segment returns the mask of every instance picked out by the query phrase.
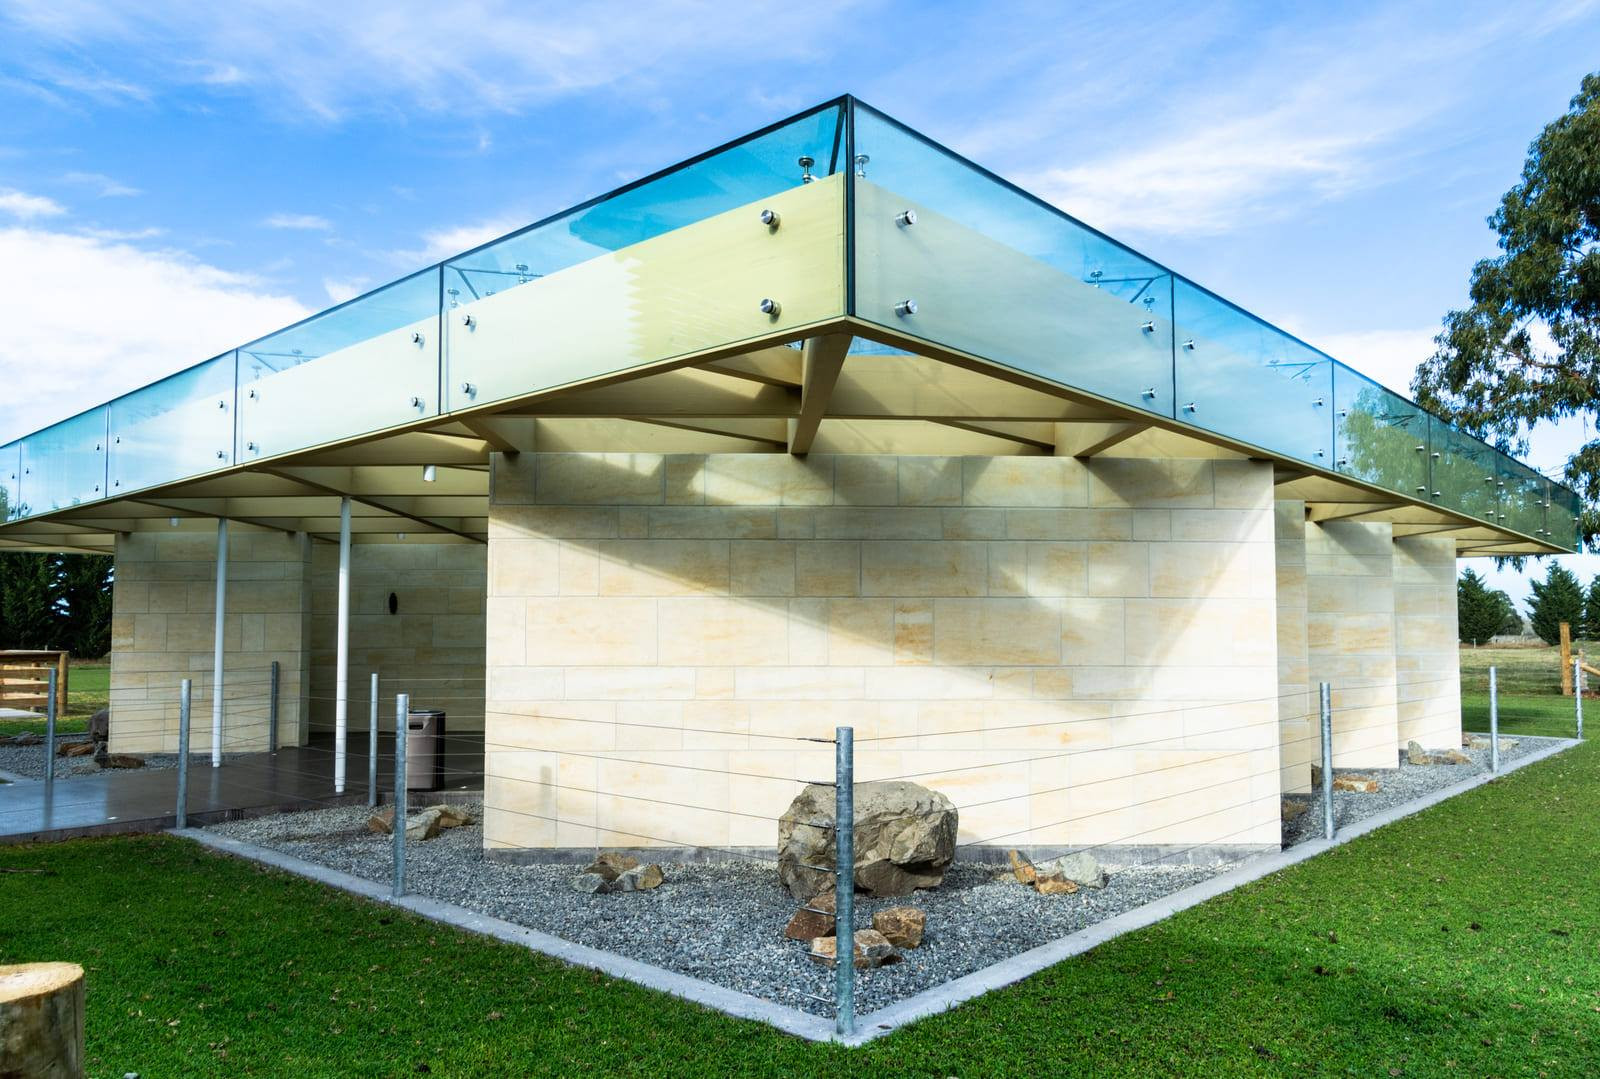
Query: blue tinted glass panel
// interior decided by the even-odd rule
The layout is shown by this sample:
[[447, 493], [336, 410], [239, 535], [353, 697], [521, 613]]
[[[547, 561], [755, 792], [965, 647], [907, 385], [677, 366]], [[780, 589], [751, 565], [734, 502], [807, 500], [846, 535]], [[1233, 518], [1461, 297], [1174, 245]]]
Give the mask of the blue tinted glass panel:
[[1440, 505], [1488, 521], [1497, 520], [1499, 509], [1499, 493], [1496, 463], [1500, 455], [1495, 449], [1436, 418], [1429, 416], [1432, 500]]
[[235, 354], [231, 352], [115, 400], [110, 405], [110, 488], [113, 493], [128, 493], [227, 466], [233, 461], [235, 406]]
[[1179, 418], [1237, 440], [1326, 468], [1333, 441], [1332, 360], [1324, 355], [1181, 278], [1176, 281], [1176, 394]]
[[105, 450], [107, 407], [101, 406], [22, 439], [21, 476], [22, 517], [72, 507], [104, 497], [107, 456]]
[[0, 446], [0, 522], [13, 519], [18, 513], [20, 505], [21, 447], [20, 442]]
[[236, 460], [240, 464], [410, 422], [438, 412], [439, 345], [438, 336], [439, 271], [430, 269], [374, 292], [238, 350], [239, 421]]
[[893, 331], [939, 344], [1163, 415], [1172, 415], [1172, 278], [1164, 269], [871, 110], [857, 106], [855, 128], [855, 314]]
[[[717, 241], [708, 238], [697, 252], [709, 265], [700, 267], [680, 253], [669, 264], [653, 262], [647, 245], [637, 260], [607, 262], [603, 258], [740, 208], [750, 208], [743, 236], [773, 239], [772, 259], [802, 228], [803, 203], [790, 199], [778, 227], [768, 230], [757, 220], [758, 200], [813, 187], [816, 212], [829, 197], [839, 202], [825, 211], [827, 227], [836, 233], [840, 252], [833, 270], [842, 280], [842, 181], [838, 180], [843, 141], [843, 107], [832, 106], [803, 116], [590, 205], [582, 206], [444, 263], [443, 272], [447, 361], [444, 408], [448, 411], [546, 388], [760, 333], [771, 326], [752, 317], [748, 332], [732, 327], [697, 294], [692, 277], [714, 271]], [[628, 326], [619, 347], [593, 350], [564, 324], [579, 320]], [[473, 338], [477, 327], [502, 328], [516, 319], [516, 349], [491, 349]], [[757, 313], [759, 290], [737, 309]], [[663, 304], [676, 307], [677, 326], [659, 312]], [[522, 297], [509, 307], [502, 299], [512, 289]], [[554, 276], [584, 265], [590, 274]], [[721, 259], [748, 257], [742, 252], [722, 251]], [[747, 266], [746, 280], [758, 280], [757, 267]], [[842, 315], [842, 295], [832, 313]]]
[[1513, 459], [1501, 456], [1498, 471], [1502, 494], [1499, 521], [1508, 528], [1532, 536], [1543, 536], [1546, 525], [1546, 481], [1541, 474]]
[[1428, 499], [1428, 415], [1408, 400], [1339, 363], [1334, 370], [1336, 445], [1335, 468], [1361, 480], [1419, 499]]
[[1551, 484], [1552, 502], [1548, 519], [1553, 541], [1572, 550], [1579, 550], [1579, 534], [1581, 530], [1581, 504], [1576, 493], [1563, 485]]

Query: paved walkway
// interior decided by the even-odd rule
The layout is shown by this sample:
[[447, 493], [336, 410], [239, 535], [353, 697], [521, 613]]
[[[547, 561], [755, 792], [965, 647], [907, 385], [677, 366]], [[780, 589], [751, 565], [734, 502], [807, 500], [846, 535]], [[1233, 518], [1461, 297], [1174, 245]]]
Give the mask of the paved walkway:
[[[175, 825], [177, 769], [106, 771], [56, 781], [48, 797], [43, 782], [31, 781], [0, 785], [0, 845], [85, 835], [159, 831]], [[366, 802], [368, 769], [364, 736], [350, 740], [347, 762], [348, 785], [344, 796], [334, 795], [332, 737], [324, 735], [305, 747], [281, 749], [277, 754], [249, 754], [227, 757], [220, 768], [211, 768], [209, 756], [192, 756], [188, 781], [188, 817], [191, 824], [204, 824], [287, 809]], [[449, 789], [482, 790], [482, 744], [453, 733], [446, 763]], [[379, 747], [379, 789], [381, 801], [393, 790], [392, 739], [385, 737]]]

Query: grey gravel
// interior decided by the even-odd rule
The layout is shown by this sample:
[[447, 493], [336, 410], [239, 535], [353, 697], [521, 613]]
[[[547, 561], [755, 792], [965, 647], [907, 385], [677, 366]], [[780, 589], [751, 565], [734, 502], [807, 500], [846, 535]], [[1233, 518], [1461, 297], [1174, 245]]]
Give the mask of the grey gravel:
[[[816, 1014], [832, 1015], [832, 971], [806, 958], [806, 946], [781, 935], [797, 905], [779, 885], [775, 862], [752, 858], [710, 862], [661, 862], [667, 882], [653, 891], [591, 895], [574, 889], [581, 866], [568, 863], [517, 864], [487, 859], [482, 850], [482, 828], [476, 825], [446, 830], [433, 840], [407, 844], [409, 891]], [[896, 900], [857, 897], [857, 928], [869, 926], [872, 912], [896, 905], [917, 906], [928, 914], [925, 942], [895, 965], [858, 973], [857, 1009], [864, 1014], [1224, 873], [1239, 862], [1192, 865], [1147, 864], [1121, 868], [1108, 860], [1108, 887], [1048, 897], [1013, 882], [997, 880], [998, 866], [960, 861], [951, 867], [941, 887]], [[367, 808], [346, 807], [283, 814], [219, 824], [209, 830], [382, 883], [392, 879], [392, 839], [366, 830]], [[1336, 793], [1336, 819], [1346, 824], [1487, 770], [1487, 751], [1468, 751], [1472, 765], [1403, 767], [1376, 771], [1381, 791], [1371, 795]], [[1311, 809], [1285, 828], [1285, 845], [1321, 835], [1320, 800], [1300, 797]], [[1508, 761], [1560, 740], [1520, 737], [1518, 746], [1501, 754]], [[454, 800], [479, 818], [481, 801], [463, 798]]]
[[[1379, 782], [1379, 791], [1370, 794], [1338, 791], [1333, 792], [1335, 828], [1354, 823], [1369, 816], [1489, 771], [1489, 749], [1456, 748], [1472, 760], [1470, 764], [1448, 765], [1411, 765], [1405, 761], [1405, 750], [1398, 751], [1396, 769], [1335, 769], [1335, 775], [1369, 775]], [[1284, 845], [1291, 846], [1323, 835], [1323, 799], [1319, 789], [1310, 795], [1286, 794], [1283, 800], [1309, 806], [1307, 812], [1284, 824]], [[1518, 744], [1511, 748], [1501, 747], [1502, 765], [1528, 754], [1560, 743], [1563, 739], [1518, 735], [1509, 737]], [[1428, 747], [1428, 752], [1441, 752], [1444, 747]]]
[[[45, 774], [45, 747], [41, 744], [28, 746], [0, 745], [0, 771], [9, 772], [29, 779], [42, 780]], [[66, 758], [57, 756], [55, 778], [61, 780], [83, 775], [114, 774], [134, 774], [141, 769], [100, 769], [89, 756]], [[150, 770], [176, 769], [179, 759], [179, 754], [138, 754], [145, 762], [144, 768]], [[191, 768], [210, 763], [209, 755], [191, 754]], [[86, 736], [76, 734], [57, 737], [57, 743], [82, 742]]]
[[[662, 861], [666, 883], [648, 892], [587, 895], [573, 889], [581, 865], [513, 864], [484, 858], [481, 826], [447, 830], [431, 841], [407, 844], [408, 890], [512, 922], [816, 1014], [832, 1015], [832, 971], [807, 958], [807, 946], [781, 935], [797, 905], [778, 883], [776, 862], [754, 859], [685, 863]], [[864, 1013], [972, 972], [1214, 876], [1237, 864], [1109, 866], [1109, 886], [1062, 896], [1043, 896], [1020, 884], [996, 881], [997, 865], [956, 862], [939, 888], [898, 899], [857, 898], [857, 928], [868, 927], [874, 911], [898, 905], [917, 906], [927, 913], [927, 932], [920, 948], [904, 951], [901, 963], [858, 974], [857, 1008]], [[391, 838], [366, 831], [367, 809], [354, 807], [291, 813], [215, 825], [209, 830], [280, 851], [373, 881], [391, 880]], [[461, 800], [477, 817], [481, 805]]]

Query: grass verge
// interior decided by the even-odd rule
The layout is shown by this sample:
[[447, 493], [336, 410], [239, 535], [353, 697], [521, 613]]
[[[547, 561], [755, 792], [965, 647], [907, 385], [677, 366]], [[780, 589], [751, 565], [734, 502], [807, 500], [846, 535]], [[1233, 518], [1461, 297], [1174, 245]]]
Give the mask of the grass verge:
[[1057, 966], [1016, 985], [854, 1051], [814, 1045], [512, 948], [457, 932], [166, 837], [119, 838], [0, 850], [0, 866], [44, 874], [0, 873], [0, 962], [70, 958], [88, 967], [90, 1074], [205, 1075], [951, 1075], [1235, 1076], [1280, 1074], [1578, 1076], [1600, 1071], [1600, 838], [1600, 745], [1589, 743]]

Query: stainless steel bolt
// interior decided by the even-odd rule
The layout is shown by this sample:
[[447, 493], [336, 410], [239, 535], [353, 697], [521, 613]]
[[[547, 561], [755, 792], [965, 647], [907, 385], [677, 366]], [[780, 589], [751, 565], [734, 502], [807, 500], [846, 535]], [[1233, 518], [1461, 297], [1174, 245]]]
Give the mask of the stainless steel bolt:
[[778, 301], [768, 298], [763, 298], [759, 303], [758, 307], [762, 313], [774, 318], [778, 317], [781, 312], [781, 305]]
[[905, 317], [916, 314], [918, 310], [918, 306], [915, 299], [908, 298], [896, 304], [894, 309], [897, 315], [901, 317]]
[[780, 214], [769, 208], [761, 211], [759, 217], [761, 223], [771, 229], [777, 228], [781, 221]]
[[917, 216], [914, 210], [908, 208], [895, 217], [896, 224], [902, 227], [907, 227], [915, 225], [917, 221]]

